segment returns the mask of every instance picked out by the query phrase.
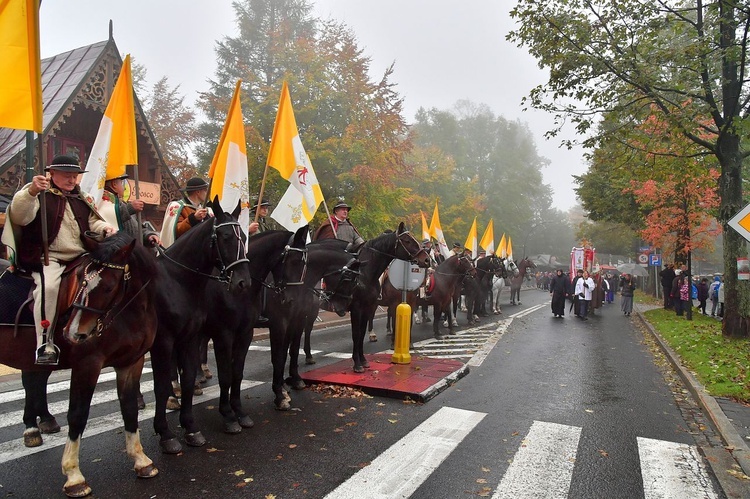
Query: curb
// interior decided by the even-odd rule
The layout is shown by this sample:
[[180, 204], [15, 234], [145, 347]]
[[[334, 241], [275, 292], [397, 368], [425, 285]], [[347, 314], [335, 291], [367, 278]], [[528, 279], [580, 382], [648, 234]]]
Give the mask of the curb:
[[717, 430], [726, 445], [726, 449], [740, 466], [744, 474], [750, 476], [750, 449], [713, 396], [707, 393], [703, 385], [682, 365], [679, 355], [667, 344], [639, 310], [635, 311], [641, 321], [657, 342], [681, 378], [693, 397], [708, 416]]

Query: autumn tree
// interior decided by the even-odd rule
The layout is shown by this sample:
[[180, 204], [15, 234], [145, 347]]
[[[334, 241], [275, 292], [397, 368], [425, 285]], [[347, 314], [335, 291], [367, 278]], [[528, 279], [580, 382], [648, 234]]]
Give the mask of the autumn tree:
[[[633, 114], [631, 110], [656, 106], [672, 128], [713, 156], [720, 166], [719, 189], [720, 200], [719, 219], [724, 227], [724, 259], [727, 312], [723, 322], [724, 335], [747, 336], [750, 328], [750, 284], [737, 281], [736, 257], [746, 254], [744, 240], [726, 224], [742, 207], [742, 163], [748, 152], [741, 147], [741, 138], [745, 133], [750, 102], [744, 63], [748, 56], [747, 27], [750, 23], [750, 11], [743, 4], [728, 0], [682, 2], [641, 0], [599, 0], [582, 2], [578, 0], [519, 0], [510, 13], [520, 27], [508, 35], [509, 40], [526, 47], [549, 72], [549, 81], [531, 90], [529, 100], [532, 106], [555, 113], [563, 122], [567, 119], [573, 122], [580, 133], [590, 135], [595, 129], [594, 125], [602, 112], [621, 112]], [[711, 138], [706, 138], [706, 117]]]
[[[415, 146], [423, 148], [435, 148], [451, 159], [454, 165], [448, 180], [438, 185], [427, 184], [441, 200], [441, 220], [458, 222], [455, 237], [465, 238], [475, 213], [482, 213], [486, 220], [493, 218], [495, 231], [519, 234], [532, 225], [542, 221], [551, 204], [551, 188], [543, 182], [541, 170], [549, 161], [539, 155], [531, 133], [525, 124], [497, 116], [485, 105], [460, 100], [451, 110], [419, 109], [413, 128]], [[415, 191], [422, 192], [419, 185], [414, 185]]]
[[[241, 78], [243, 82], [242, 107], [245, 120], [251, 193], [259, 190], [271, 138], [282, 81], [288, 82], [300, 135], [328, 201], [344, 196], [355, 208], [352, 214], [359, 229], [367, 236], [377, 235], [385, 228], [394, 228], [396, 220], [393, 209], [405, 205], [406, 192], [399, 187], [405, 171], [403, 159], [410, 146], [406, 125], [402, 115], [402, 100], [390, 80], [394, 69], [388, 67], [380, 79], [372, 80], [369, 74], [370, 60], [358, 45], [354, 34], [342, 24], [331, 21], [320, 21], [311, 17], [311, 3], [304, 0], [243, 0], [234, 3], [239, 36], [225, 38], [217, 44], [217, 69], [209, 90], [201, 95], [199, 105], [209, 119], [200, 124], [198, 155], [202, 167], [207, 167], [215, 149], [235, 82]], [[269, 174], [266, 191], [271, 200], [279, 199], [288, 184], [277, 175]], [[357, 213], [367, 213], [367, 218], [359, 219]], [[324, 216], [320, 210], [317, 222]]]

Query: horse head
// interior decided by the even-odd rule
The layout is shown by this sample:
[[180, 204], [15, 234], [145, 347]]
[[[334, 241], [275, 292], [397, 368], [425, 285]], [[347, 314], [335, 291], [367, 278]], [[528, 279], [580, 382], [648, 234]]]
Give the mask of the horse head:
[[211, 224], [210, 249], [212, 262], [218, 273], [218, 280], [227, 284], [229, 291], [237, 292], [241, 291], [250, 284], [250, 278], [245, 265], [238, 265], [249, 261], [246, 256], [246, 236], [238, 220], [241, 209], [240, 203], [231, 214], [224, 212], [217, 195], [209, 204], [215, 213], [209, 222]]
[[396, 232], [397, 235], [395, 257], [402, 260], [416, 262], [420, 268], [430, 268], [430, 256], [411, 232], [406, 229], [404, 223], [401, 221]]
[[505, 266], [507, 271], [510, 271], [513, 276], [516, 276], [520, 275], [520, 271], [517, 265], [512, 259], [506, 257], [505, 262]]
[[473, 278], [477, 276], [477, 270], [472, 259], [470, 255], [463, 254], [458, 257], [458, 264], [457, 273], [463, 273]]
[[276, 290], [281, 293], [281, 298], [282, 304], [288, 300], [288, 294], [286, 290], [288, 286], [300, 286], [304, 285], [308, 262], [308, 255], [306, 247], [307, 237], [309, 233], [309, 226], [305, 225], [297, 230], [289, 239], [282, 252], [276, 264], [271, 268]]
[[92, 254], [86, 256], [74, 270], [69, 280], [67, 302], [72, 311], [63, 328], [63, 336], [72, 344], [79, 344], [92, 337], [98, 337], [115, 319], [132, 300], [131, 293], [140, 293], [149, 281], [144, 282], [138, 290], [130, 291], [131, 276], [130, 257], [134, 250], [137, 241], [130, 236], [121, 232], [104, 240]]
[[361, 262], [355, 258], [350, 258], [348, 262], [327, 277], [326, 282], [326, 292], [323, 297], [329, 304], [334, 312], [341, 317], [345, 315], [349, 308], [353, 298], [355, 289], [361, 285], [359, 279]]

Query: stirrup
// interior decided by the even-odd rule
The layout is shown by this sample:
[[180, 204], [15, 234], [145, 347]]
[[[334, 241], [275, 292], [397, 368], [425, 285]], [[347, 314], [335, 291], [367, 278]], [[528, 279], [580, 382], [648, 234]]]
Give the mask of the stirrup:
[[60, 352], [59, 347], [51, 343], [43, 345], [37, 349], [35, 353], [36, 357], [35, 362], [36, 365], [57, 365], [59, 361]]

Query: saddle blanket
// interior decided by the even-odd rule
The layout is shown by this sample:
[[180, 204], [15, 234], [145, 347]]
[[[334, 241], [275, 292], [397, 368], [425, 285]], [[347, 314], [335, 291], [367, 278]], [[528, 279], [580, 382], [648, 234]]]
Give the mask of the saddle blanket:
[[34, 322], [31, 302], [25, 306], [23, 305], [29, 297], [33, 283], [32, 279], [22, 277], [16, 274], [6, 270], [0, 274], [0, 324], [14, 326], [19, 309], [23, 307], [19, 319], [19, 325], [24, 325], [33, 326]]

